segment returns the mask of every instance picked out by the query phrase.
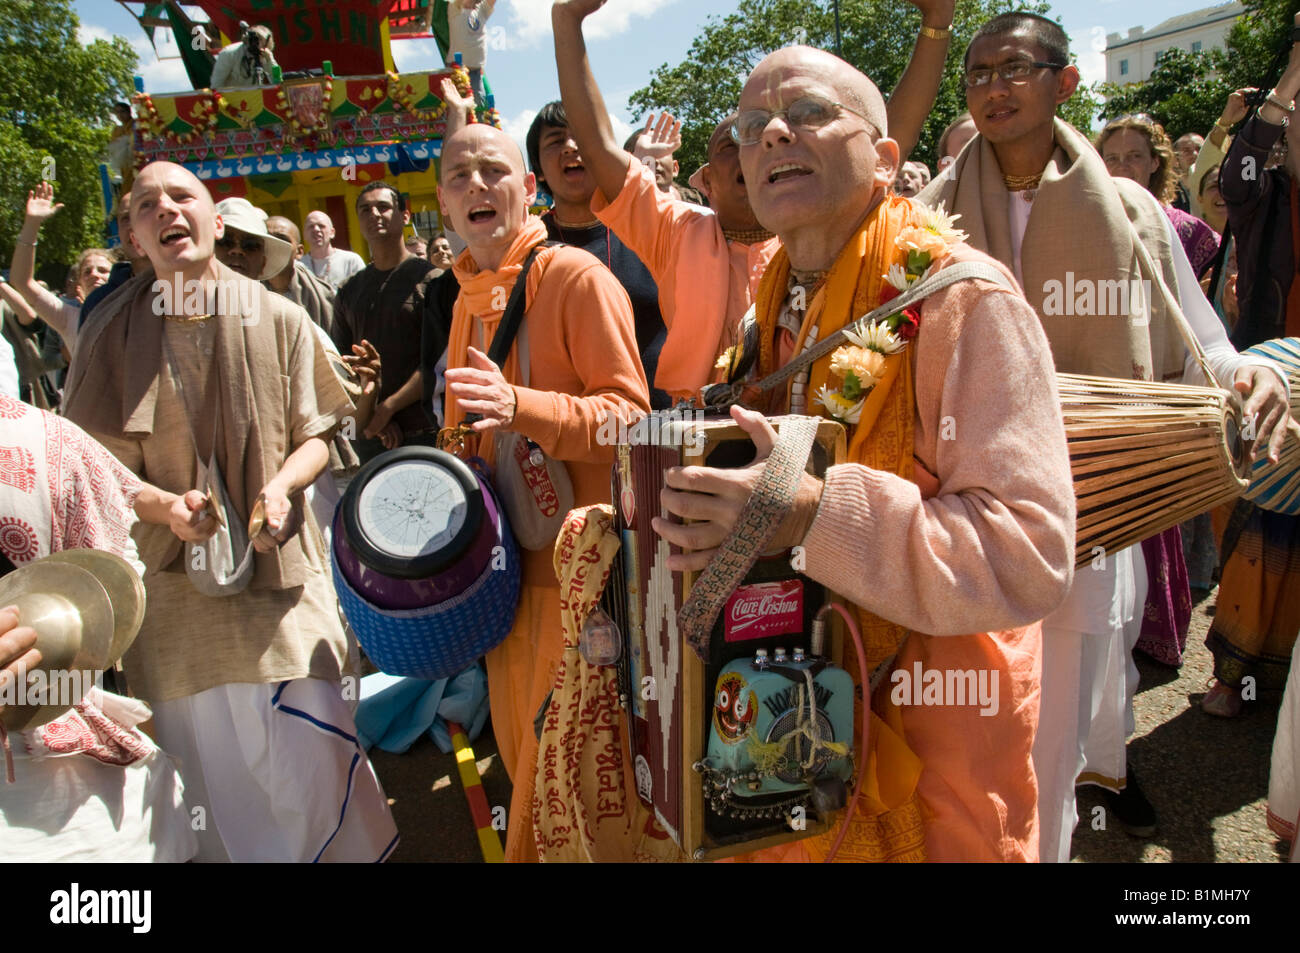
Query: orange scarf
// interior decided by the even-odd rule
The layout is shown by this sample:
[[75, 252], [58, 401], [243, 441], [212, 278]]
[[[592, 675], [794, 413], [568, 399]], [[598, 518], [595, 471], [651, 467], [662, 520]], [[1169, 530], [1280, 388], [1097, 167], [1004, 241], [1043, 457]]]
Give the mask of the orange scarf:
[[[884, 276], [891, 265], [904, 263], [905, 255], [894, 242], [902, 229], [921, 220], [910, 200], [890, 195], [875, 208], [844, 248], [829, 273], [823, 290], [813, 298], [796, 340], [794, 354], [800, 354], [811, 329], [817, 328], [817, 340], [822, 340], [880, 305]], [[848, 461], [913, 480], [915, 398], [910, 347], [886, 359], [884, 375], [868, 394], [857, 425], [849, 425]], [[760, 345], [758, 373], [761, 378], [777, 370], [775, 340], [778, 318], [787, 295], [790, 263], [784, 246], [776, 255], [760, 283], [756, 306]], [[896, 653], [907, 631], [869, 613], [858, 611], [870, 669]], [[829, 415], [815, 399], [823, 384], [834, 389], [843, 383], [832, 376], [830, 353], [811, 365], [806, 392], [809, 412]], [[789, 406], [789, 383], [781, 410]]]
[[[468, 366], [468, 347], [473, 346], [486, 353], [502, 317], [506, 303], [531, 249], [548, 238], [545, 225], [539, 218], [530, 216], [521, 227], [498, 268], [494, 271], [480, 270], [468, 248], [454, 263], [453, 269], [460, 286], [460, 293], [454, 306], [447, 355], [448, 369]], [[525, 311], [531, 302], [549, 260], [558, 249], [542, 248], [528, 273], [525, 300]], [[518, 337], [500, 370], [508, 383], [523, 384], [518, 354]], [[482, 456], [491, 466], [494, 456], [494, 441], [470, 436], [466, 442], [466, 454]], [[453, 428], [460, 424], [465, 415], [449, 392], [445, 402], [445, 427]]]
[[[903, 737], [900, 714], [883, 691], [873, 713], [863, 793], [837, 861], [916, 861], [925, 859], [923, 818], [916, 786], [923, 766]], [[819, 341], [880, 305], [884, 276], [892, 264], [902, 264], [906, 256], [894, 243], [901, 229], [921, 221], [910, 200], [889, 195], [873, 210], [839, 255], [821, 292], [813, 298], [795, 342], [794, 355], [800, 353], [811, 329], [816, 328]], [[858, 424], [849, 426], [848, 461], [913, 480], [915, 398], [910, 346], [886, 359], [884, 375], [866, 398]], [[760, 331], [759, 377], [778, 370], [775, 340], [778, 319], [787, 296], [790, 265], [786, 249], [779, 250], [761, 281], [755, 309]], [[856, 607], [870, 671], [897, 652], [907, 634], [907, 629]], [[821, 385], [836, 388], [842, 383], [830, 372], [830, 353], [811, 365], [807, 388], [808, 412], [828, 414], [815, 399]], [[833, 842], [834, 831], [802, 843], [810, 856], [821, 860]], [[858, 680], [855, 648], [846, 640], [846, 669]], [[790, 387], [788, 383], [780, 411], [789, 405]]]

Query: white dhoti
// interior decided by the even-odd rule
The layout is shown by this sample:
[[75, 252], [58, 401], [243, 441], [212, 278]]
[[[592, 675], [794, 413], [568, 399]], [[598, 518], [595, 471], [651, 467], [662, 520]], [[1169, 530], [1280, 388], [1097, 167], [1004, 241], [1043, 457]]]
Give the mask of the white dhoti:
[[1297, 641], [1292, 653], [1291, 665], [1279, 714], [1272, 752], [1269, 784], [1267, 821], [1270, 828], [1291, 845], [1289, 857], [1292, 862], [1300, 862], [1300, 852], [1297, 848], [1300, 830], [1300, 640]]
[[1075, 785], [1087, 781], [1085, 774], [1103, 773], [1123, 786], [1126, 740], [1133, 727], [1132, 698], [1137, 686], [1137, 671], [1130, 654], [1138, 636], [1146, 591], [1145, 565], [1140, 545], [1120, 551], [1100, 565], [1079, 568], [1065, 602], [1044, 621], [1040, 716], [1032, 754], [1039, 787], [1040, 857], [1041, 862], [1068, 862], [1076, 816]]
[[225, 684], [194, 695], [154, 705], [158, 739], [177, 758], [185, 785], [185, 800], [196, 820], [200, 862], [377, 862], [386, 859], [399, 841], [385, 795], [363, 750], [358, 746], [352, 712], [339, 683], [306, 678], [275, 684]]
[[[183, 796], [183, 788], [174, 760], [133, 727], [150, 714], [147, 705], [95, 689], [87, 699], [130, 736], [131, 751], [102, 744], [81, 718], [62, 718], [54, 725], [12, 735], [15, 782], [7, 785], [0, 776], [0, 862], [90, 862], [171, 863], [188, 861], [198, 849]], [[121, 764], [123, 756], [139, 759]]]

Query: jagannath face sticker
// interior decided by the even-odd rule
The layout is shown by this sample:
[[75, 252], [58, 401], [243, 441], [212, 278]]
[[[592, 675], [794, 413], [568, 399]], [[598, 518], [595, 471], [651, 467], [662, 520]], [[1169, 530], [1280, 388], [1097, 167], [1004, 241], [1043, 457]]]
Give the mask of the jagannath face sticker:
[[756, 715], [757, 699], [755, 694], [741, 675], [733, 672], [725, 674], [719, 681], [715, 698], [714, 717], [714, 727], [719, 737], [726, 743], [734, 743], [743, 739], [753, 724]]

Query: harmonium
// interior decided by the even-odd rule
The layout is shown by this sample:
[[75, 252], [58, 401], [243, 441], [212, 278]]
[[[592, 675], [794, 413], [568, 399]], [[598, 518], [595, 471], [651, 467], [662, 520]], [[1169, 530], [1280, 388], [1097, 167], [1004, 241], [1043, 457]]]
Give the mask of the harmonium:
[[[703, 659], [684, 641], [677, 618], [700, 574], [670, 571], [665, 562], [674, 548], [655, 533], [650, 522], [661, 514], [660, 496], [665, 471], [675, 466], [744, 467], [757, 455], [751, 439], [729, 416], [691, 409], [657, 412], [632, 426], [617, 451], [611, 491], [622, 545], [603, 597], [603, 607], [617, 622], [624, 642], [619, 667], [637, 794], [691, 860], [714, 860], [825, 832], [833, 812], [843, 807], [854, 777], [854, 684], [843, 668], [843, 632], [834, 612], [821, 637], [813, 635], [815, 615], [836, 596], [803, 574], [799, 549], [761, 556], [719, 612]], [[846, 437], [841, 424], [820, 419], [806, 469], [818, 477], [846, 458]], [[789, 418], [769, 418], [778, 433]]]

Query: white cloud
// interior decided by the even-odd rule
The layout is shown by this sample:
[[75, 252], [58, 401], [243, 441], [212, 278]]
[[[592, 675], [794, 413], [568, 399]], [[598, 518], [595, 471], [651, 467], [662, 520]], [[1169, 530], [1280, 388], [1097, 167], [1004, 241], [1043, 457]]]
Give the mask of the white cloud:
[[437, 70], [443, 66], [436, 43], [431, 37], [422, 39], [406, 39], [393, 42], [391, 46], [394, 62], [399, 72], [411, 72], [427, 70]]
[[[192, 87], [177, 50], [174, 39], [170, 33], [164, 30], [156, 30], [155, 34], [158, 44], [158, 53], [143, 33], [126, 37], [139, 59], [135, 72], [144, 79], [146, 92], [155, 93], [188, 91]], [[78, 29], [78, 40], [85, 45], [98, 40], [112, 41], [117, 35], [101, 27], [82, 22]]]
[[[600, 40], [620, 35], [629, 29], [633, 18], [649, 18], [677, 0], [608, 0], [604, 7], [587, 19], [584, 28], [584, 34], [588, 40]], [[542, 0], [510, 0], [510, 19], [505, 27], [504, 48], [510, 49], [535, 46], [551, 34], [551, 4]]]
[[1086, 34], [1078, 33], [1070, 38], [1070, 46], [1076, 55], [1076, 61], [1082, 77], [1082, 84], [1086, 86], [1106, 80], [1106, 62], [1105, 58], [1106, 36], [1105, 30], [1100, 26], [1092, 26]]
[[512, 117], [502, 115], [502, 129], [516, 142], [522, 154], [527, 155], [525, 141], [527, 132], [538, 111], [534, 109], [524, 109]]

